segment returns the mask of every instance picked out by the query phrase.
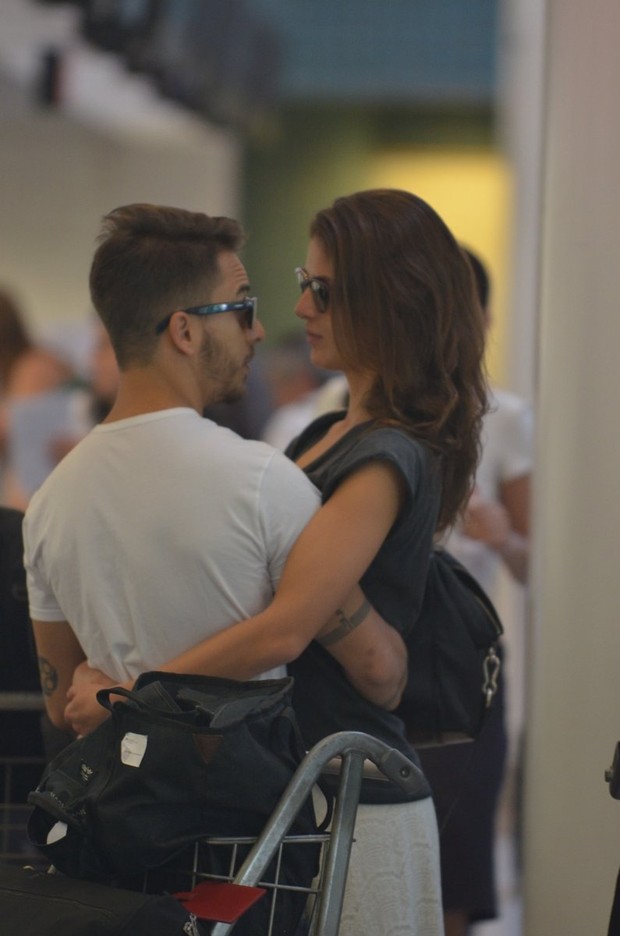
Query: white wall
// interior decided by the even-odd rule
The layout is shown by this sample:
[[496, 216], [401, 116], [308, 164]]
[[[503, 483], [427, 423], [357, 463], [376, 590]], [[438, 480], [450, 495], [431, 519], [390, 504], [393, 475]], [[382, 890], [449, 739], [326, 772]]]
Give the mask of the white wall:
[[87, 281], [88, 273], [102, 214], [116, 206], [137, 200], [161, 203], [219, 214], [238, 215], [240, 147], [230, 135], [201, 125], [178, 126], [172, 121], [169, 133], [115, 132], [81, 124], [57, 112], [32, 109], [23, 99], [20, 106], [14, 105], [21, 92], [5, 86], [0, 92], [0, 123], [2, 135], [0, 150], [0, 283], [15, 290], [34, 326], [46, 332], [52, 323], [84, 321], [90, 310]]
[[499, 44], [499, 121], [504, 148], [511, 161], [515, 179], [512, 279], [512, 292], [507, 327], [506, 377], [508, 386], [529, 400], [535, 398], [538, 348], [541, 196], [544, 116], [545, 36], [545, 0], [501, 0], [502, 13]]
[[[614, 0], [548, 0], [546, 14], [544, 134], [539, 154], [542, 171], [542, 213], [540, 217], [540, 301], [537, 398], [538, 442], [534, 528], [533, 636], [530, 645], [529, 721], [525, 797], [525, 936], [579, 936], [606, 933], [615, 879], [620, 863], [620, 803], [610, 797], [603, 777], [620, 734], [620, 569], [620, 451], [618, 358], [620, 351], [620, 125], [617, 95], [620, 84], [620, 5]], [[538, 145], [535, 131], [530, 145]]]

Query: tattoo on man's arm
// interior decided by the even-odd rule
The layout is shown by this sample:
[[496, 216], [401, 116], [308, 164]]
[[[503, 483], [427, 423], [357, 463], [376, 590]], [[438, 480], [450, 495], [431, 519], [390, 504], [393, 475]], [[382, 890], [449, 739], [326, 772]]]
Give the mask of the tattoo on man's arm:
[[58, 689], [58, 674], [56, 669], [46, 658], [38, 656], [38, 662], [41, 686], [43, 695], [49, 697]]
[[349, 617], [346, 617], [342, 609], [337, 609], [336, 614], [340, 623], [335, 628], [326, 634], [317, 637], [318, 642], [324, 647], [328, 647], [342, 639], [359, 626], [366, 618], [371, 608], [370, 603], [365, 599], [361, 606]]

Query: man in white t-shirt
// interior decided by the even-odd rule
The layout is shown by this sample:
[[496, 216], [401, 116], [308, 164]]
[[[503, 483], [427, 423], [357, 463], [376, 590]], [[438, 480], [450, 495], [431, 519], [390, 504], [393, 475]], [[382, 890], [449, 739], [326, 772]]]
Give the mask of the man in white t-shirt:
[[[93, 303], [108, 332], [119, 364], [119, 390], [111, 412], [61, 462], [32, 499], [23, 522], [30, 608], [48, 714], [57, 727], [87, 731], [105, 714], [91, 694], [85, 715], [84, 687], [76, 689], [72, 715], [65, 710], [75, 668], [86, 663], [114, 681], [131, 684], [141, 671], [160, 668], [182, 671], [177, 659], [208, 636], [239, 628], [239, 634], [210, 659], [208, 673], [242, 679], [278, 672], [305, 647], [339, 609], [353, 617], [363, 598], [354, 581], [330, 572], [333, 582], [324, 582], [317, 549], [298, 549], [281, 596], [270, 605], [291, 548], [319, 505], [319, 494], [298, 468], [265, 443], [246, 441], [201, 416], [208, 403], [237, 400], [244, 391], [255, 344], [264, 337], [241, 259], [242, 230], [234, 220], [150, 205], [129, 205], [108, 213], [89, 276]], [[397, 634], [371, 612], [351, 637], [333, 652], [359, 690], [380, 704], [404, 677], [405, 657]], [[384, 631], [386, 649], [368, 665], [367, 641]]]

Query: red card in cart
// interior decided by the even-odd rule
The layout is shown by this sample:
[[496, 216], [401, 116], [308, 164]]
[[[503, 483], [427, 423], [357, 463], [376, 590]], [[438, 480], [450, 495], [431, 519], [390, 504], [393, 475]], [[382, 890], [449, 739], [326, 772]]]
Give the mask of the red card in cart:
[[199, 884], [190, 892], [177, 893], [172, 895], [184, 905], [189, 912], [202, 919], [219, 922], [230, 923], [234, 922], [266, 893], [264, 888], [247, 886], [224, 882], [204, 881]]

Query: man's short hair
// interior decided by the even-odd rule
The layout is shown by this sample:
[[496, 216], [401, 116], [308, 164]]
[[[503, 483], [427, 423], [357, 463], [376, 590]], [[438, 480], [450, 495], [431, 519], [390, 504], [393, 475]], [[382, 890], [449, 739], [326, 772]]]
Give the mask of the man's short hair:
[[90, 270], [90, 287], [92, 302], [108, 332], [121, 369], [130, 364], [144, 364], [150, 362], [158, 340], [155, 330], [156, 322], [177, 309], [207, 303], [218, 280], [218, 255], [223, 251], [237, 252], [245, 240], [240, 224], [234, 220], [176, 208], [146, 204], [131, 204], [117, 208], [103, 217], [103, 228]]

